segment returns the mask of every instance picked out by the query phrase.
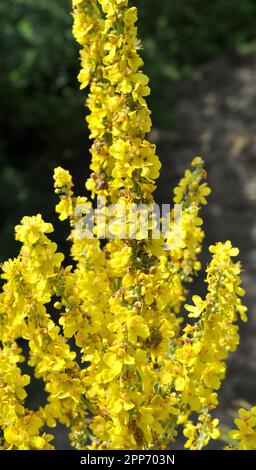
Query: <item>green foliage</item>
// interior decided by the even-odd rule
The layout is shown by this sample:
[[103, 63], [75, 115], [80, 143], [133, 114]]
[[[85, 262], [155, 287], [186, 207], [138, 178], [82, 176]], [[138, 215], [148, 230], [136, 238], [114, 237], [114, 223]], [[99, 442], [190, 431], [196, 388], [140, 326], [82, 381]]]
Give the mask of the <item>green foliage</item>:
[[[256, 18], [256, 0], [138, 0], [133, 0], [134, 5], [140, 3], [140, 31], [142, 35], [143, 42], [146, 72], [152, 77], [151, 84], [152, 91], [151, 104], [155, 123], [160, 126], [170, 125], [170, 116], [169, 109], [173, 99], [171, 82], [187, 75], [202, 64], [222, 54], [231, 54], [246, 51], [250, 52], [251, 44], [256, 38], [255, 22]], [[170, 99], [165, 100], [169, 89]]]
[[46, 217], [52, 211], [53, 202], [48, 195], [52, 182], [52, 168], [61, 161], [71, 159], [76, 138], [82, 134], [83, 126], [82, 122], [83, 108], [75, 77], [79, 68], [78, 55], [71, 31], [72, 20], [69, 0], [5, 0], [0, 3], [0, 32], [1, 54], [0, 97], [1, 106], [0, 117], [0, 163], [1, 167], [0, 180], [1, 216], [1, 249], [0, 258], [13, 254], [13, 226], [25, 212], [32, 213], [41, 209]]

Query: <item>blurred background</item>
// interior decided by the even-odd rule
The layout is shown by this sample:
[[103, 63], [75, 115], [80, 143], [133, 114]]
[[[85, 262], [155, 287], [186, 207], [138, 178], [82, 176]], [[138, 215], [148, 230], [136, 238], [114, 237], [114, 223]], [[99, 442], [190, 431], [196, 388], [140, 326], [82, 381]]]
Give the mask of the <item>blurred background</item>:
[[[150, 75], [152, 92], [149, 102], [153, 113], [153, 130], [149, 138], [158, 145], [158, 153], [163, 165], [156, 199], [167, 204], [171, 199], [171, 190], [195, 155], [201, 154], [206, 162], [212, 192], [209, 205], [204, 211], [206, 237], [202, 260], [205, 267], [208, 257], [207, 246], [212, 243], [229, 239], [240, 249], [240, 258], [243, 264], [243, 284], [247, 291], [246, 302], [249, 308], [249, 323], [242, 327], [241, 345], [237, 354], [231, 357], [226, 381], [221, 396], [221, 407], [218, 413], [226, 424], [230, 423], [229, 410], [236, 399], [243, 399], [256, 403], [256, 228], [256, 0], [135, 0], [130, 3], [139, 5], [139, 32], [144, 48], [145, 72]], [[2, 0], [0, 4], [0, 186], [0, 261], [16, 255], [19, 248], [14, 240], [14, 227], [24, 215], [42, 213], [44, 218], [54, 223], [56, 229], [55, 238], [62, 250], [66, 251], [65, 233], [54, 212], [56, 200], [52, 187], [53, 168], [60, 165], [70, 170], [73, 175], [78, 194], [84, 192], [84, 182], [88, 174], [89, 160], [89, 145], [84, 106], [85, 92], [80, 92], [76, 77], [79, 69], [78, 49], [72, 36], [71, 0]], [[199, 294], [202, 288], [196, 283], [195, 287]]]

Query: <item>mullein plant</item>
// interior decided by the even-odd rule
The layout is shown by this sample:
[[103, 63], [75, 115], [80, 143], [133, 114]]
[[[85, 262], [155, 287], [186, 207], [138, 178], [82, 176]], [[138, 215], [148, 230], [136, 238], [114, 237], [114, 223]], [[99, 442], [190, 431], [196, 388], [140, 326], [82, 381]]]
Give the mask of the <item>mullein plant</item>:
[[[220, 437], [219, 420], [211, 416], [218, 404], [218, 391], [225, 376], [227, 357], [239, 344], [238, 319], [246, 320], [246, 307], [240, 302], [244, 292], [240, 285], [240, 263], [232, 260], [239, 254], [229, 241], [209, 247], [212, 257], [206, 271], [207, 294], [204, 298], [193, 295], [193, 305], [186, 305], [187, 287], [201, 268], [199, 257], [204, 236], [200, 211], [210, 193], [201, 157], [195, 158], [174, 192], [174, 203], [182, 205], [181, 243], [177, 246], [171, 243], [172, 225], [166, 236], [153, 237], [153, 195], [161, 166], [154, 147], [144, 136], [151, 130], [150, 112], [145, 99], [149, 94], [148, 77], [140, 71], [143, 63], [139, 53], [141, 46], [137, 36], [137, 8], [128, 6], [128, 0], [73, 0], [74, 35], [81, 47], [81, 71], [78, 77], [82, 88], [89, 87], [87, 103], [90, 113], [87, 118], [91, 140], [91, 174], [85, 185], [92, 195], [91, 200], [74, 194], [71, 174], [59, 167], [54, 172], [55, 192], [61, 197], [56, 209], [61, 220], [70, 220], [71, 265], [67, 265], [49, 236], [54, 228], [39, 215], [23, 218], [16, 230], [16, 238], [22, 245], [18, 258], [2, 263], [3, 288], [0, 297], [0, 420], [2, 449], [53, 449], [53, 436], [44, 432], [45, 426], [54, 427], [59, 422], [70, 428], [70, 440], [75, 449], [168, 449], [176, 439], [181, 428], [186, 438], [185, 448], [194, 450], [203, 448], [209, 441]], [[91, 209], [96, 196], [106, 200], [106, 209], [117, 202], [125, 209], [140, 203], [151, 216], [148, 237], [139, 231], [134, 238], [121, 236], [119, 223], [112, 219], [112, 231], [115, 235], [102, 243], [105, 228], [95, 213], [94, 237], [81, 236], [84, 217]], [[224, 449], [256, 449], [256, 407], [249, 410], [241, 409], [235, 422], [237, 430], [230, 431], [230, 444]], [[31, 377], [22, 373], [19, 365], [24, 359], [21, 347], [26, 340], [29, 351], [28, 364], [33, 367], [35, 377], [44, 380], [48, 403], [34, 412], [26, 406], [26, 389]], [[81, 353], [82, 366], [71, 346], [71, 337]], [[126, 229], [132, 229], [132, 221], [128, 217]], [[184, 323], [185, 310], [192, 320]]]

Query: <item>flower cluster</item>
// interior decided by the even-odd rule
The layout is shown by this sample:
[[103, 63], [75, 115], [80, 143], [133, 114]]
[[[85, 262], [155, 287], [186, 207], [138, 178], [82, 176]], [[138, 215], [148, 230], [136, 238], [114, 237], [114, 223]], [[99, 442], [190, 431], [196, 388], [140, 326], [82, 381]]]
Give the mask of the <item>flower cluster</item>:
[[[92, 173], [86, 187], [91, 190], [93, 194], [107, 195], [113, 203], [120, 198], [125, 191], [124, 197], [129, 200], [142, 199], [147, 202], [152, 201], [151, 194], [154, 189], [153, 181], [159, 176], [160, 163], [158, 158], [155, 154], [155, 147], [145, 139], [145, 134], [150, 131], [151, 125], [150, 113], [144, 97], [149, 94], [148, 79], [140, 70], [143, 62], [138, 53], [140, 46], [137, 36], [137, 29], [135, 25], [137, 18], [137, 11], [135, 7], [127, 8], [127, 1], [112, 2], [88, 0], [74, 3], [74, 36], [82, 46], [81, 55], [81, 61], [82, 69], [79, 78], [82, 88], [86, 87], [90, 79], [90, 91], [87, 104], [91, 112], [87, 119], [94, 142], [91, 149], [92, 157], [91, 169]], [[102, 12], [106, 14], [104, 22]]]
[[[238, 429], [237, 430], [233, 430], [229, 432], [229, 436], [231, 440], [233, 445], [229, 447], [229, 449], [242, 450], [256, 450], [256, 408], [254, 405], [250, 410], [246, 410], [242, 408], [239, 411], [239, 417], [235, 419], [235, 423]], [[234, 442], [237, 444], [233, 444]]]
[[[71, 263], [67, 264], [55, 244], [47, 236], [53, 232], [52, 225], [43, 221], [41, 216], [25, 217], [16, 229], [16, 239], [23, 244], [18, 257], [2, 265], [3, 290], [0, 295], [0, 399], [0, 424], [3, 436], [0, 446], [4, 449], [51, 449], [51, 436], [43, 432], [44, 425], [54, 427], [58, 421], [70, 427], [71, 444], [80, 449], [165, 449], [176, 439], [178, 426], [183, 426], [187, 449], [200, 449], [219, 436], [218, 420], [211, 417], [210, 413], [218, 404], [217, 392], [225, 375], [227, 354], [236, 349], [239, 339], [237, 322], [240, 317], [246, 321], [246, 310], [241, 301], [244, 292], [240, 285], [240, 265], [231, 259], [239, 253], [229, 241], [211, 246], [212, 259], [206, 271], [207, 293], [205, 297], [193, 296], [193, 305], [184, 305], [188, 292], [187, 287], [201, 267], [198, 257], [204, 236], [200, 211], [210, 193], [202, 160], [197, 156], [174, 191], [174, 203], [182, 205], [181, 242], [178, 247], [172, 243], [174, 235], [173, 220], [166, 234], [154, 239], [152, 222], [147, 237], [140, 233], [134, 238], [117, 237], [100, 244], [101, 222], [97, 220], [94, 237], [81, 236], [84, 216], [90, 214], [93, 202], [82, 196], [74, 196], [71, 174], [62, 168], [56, 168], [54, 174], [54, 189], [60, 200], [56, 207], [60, 220], [70, 220]], [[143, 62], [139, 54], [140, 44], [137, 38], [137, 8], [128, 6], [128, 0], [74, 0], [74, 35], [81, 47], [81, 70], [79, 77], [81, 88], [90, 87], [87, 102], [90, 112], [87, 119], [93, 141], [91, 148], [91, 175], [86, 184], [93, 196], [104, 196], [108, 206], [117, 202], [127, 208], [134, 204], [143, 204], [146, 212], [152, 213], [153, 195], [160, 165], [154, 146], [145, 138], [151, 127], [150, 113], [145, 98], [150, 93], [147, 76], [141, 72]], [[29, 410], [23, 406], [30, 377], [22, 375], [19, 364], [23, 359], [19, 344], [28, 346], [28, 362], [37, 377], [44, 380], [48, 403], [36, 411]], [[241, 431], [230, 437], [241, 441], [241, 448], [254, 445], [250, 435], [242, 433], [245, 418], [254, 433], [254, 420], [243, 415], [237, 424]], [[81, 355], [81, 362], [71, 346], [75, 344]], [[184, 324], [185, 310], [193, 320]], [[112, 227], [118, 236], [118, 223]]]

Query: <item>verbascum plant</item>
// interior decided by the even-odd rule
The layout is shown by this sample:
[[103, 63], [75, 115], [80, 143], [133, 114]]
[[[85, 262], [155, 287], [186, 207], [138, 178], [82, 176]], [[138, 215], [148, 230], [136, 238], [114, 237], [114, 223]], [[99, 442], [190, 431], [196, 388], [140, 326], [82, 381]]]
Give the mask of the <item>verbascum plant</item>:
[[[169, 449], [183, 426], [187, 449], [202, 449], [209, 441], [220, 436], [219, 421], [210, 415], [218, 405], [218, 391], [226, 374], [226, 359], [239, 343], [238, 319], [246, 320], [246, 307], [240, 302], [244, 292], [240, 285], [240, 263], [232, 260], [239, 252], [229, 241], [211, 246], [212, 259], [206, 270], [207, 295], [203, 299], [197, 295], [192, 296], [193, 305], [184, 305], [188, 292], [187, 287], [201, 268], [199, 257], [204, 236], [200, 211], [210, 193], [202, 160], [197, 156], [174, 192], [173, 202], [182, 206], [181, 242], [177, 245], [173, 242], [173, 210], [171, 214], [169, 231], [154, 238], [153, 195], [161, 166], [154, 147], [145, 137], [151, 128], [150, 112], [145, 99], [149, 94], [148, 77], [140, 71], [143, 63], [139, 53], [141, 46], [137, 38], [137, 8], [128, 6], [128, 0], [73, 0], [74, 35], [81, 47], [81, 70], [79, 77], [81, 88], [90, 87], [87, 102], [90, 113], [87, 119], [93, 141], [91, 148], [91, 174], [86, 184], [92, 195], [92, 200], [74, 195], [71, 174], [60, 167], [54, 171], [55, 191], [60, 197], [56, 210], [61, 220], [69, 219], [72, 266], [68, 265], [48, 236], [53, 230], [52, 225], [43, 221], [41, 216], [25, 217], [16, 229], [16, 239], [23, 244], [19, 256], [2, 264], [3, 287], [0, 297], [0, 420], [2, 449], [52, 449], [53, 436], [43, 432], [44, 426], [54, 427], [59, 422], [70, 428], [70, 441], [76, 449]], [[19, 365], [24, 359], [21, 347], [27, 341], [29, 352], [28, 364], [34, 368], [35, 377], [43, 379], [48, 403], [36, 411], [29, 410], [24, 404], [29, 375], [22, 375]], [[250, 411], [240, 410], [240, 418], [235, 421], [239, 430], [230, 432], [230, 444], [227, 449], [256, 449], [255, 408]], [[142, 228], [134, 234], [133, 208], [142, 205], [150, 219], [147, 235]], [[116, 203], [129, 214], [124, 229], [117, 215], [110, 210]], [[92, 211], [95, 197], [105, 201], [104, 212]], [[84, 217], [93, 219], [93, 237], [85, 232]], [[82, 366], [71, 346], [71, 337], [81, 353]], [[185, 310], [192, 319], [184, 323]], [[102, 215], [108, 220], [108, 230], [102, 220]]]

